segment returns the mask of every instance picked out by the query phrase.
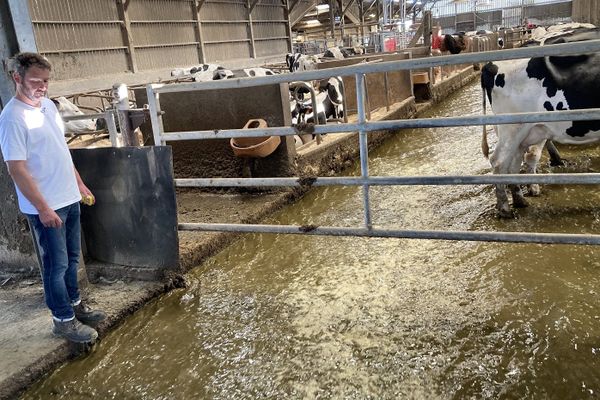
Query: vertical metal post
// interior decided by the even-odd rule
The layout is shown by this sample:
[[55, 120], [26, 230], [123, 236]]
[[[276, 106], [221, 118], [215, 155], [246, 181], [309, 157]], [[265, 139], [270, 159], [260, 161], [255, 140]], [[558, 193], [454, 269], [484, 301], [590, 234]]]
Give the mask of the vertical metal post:
[[112, 147], [121, 147], [123, 142], [119, 139], [114, 115], [113, 110], [109, 110], [105, 112], [105, 119], [109, 133], [109, 137]]
[[159, 93], [154, 93], [154, 86], [159, 87], [163, 85], [157, 85], [149, 84], [146, 88], [148, 105], [149, 107], [154, 141], [154, 145], [157, 146], [165, 145], [166, 141], [162, 140], [162, 136], [164, 129], [160, 107]]
[[114, 84], [112, 88], [113, 100], [113, 108], [117, 111], [117, 115], [119, 123], [119, 128], [124, 146], [140, 146], [139, 140], [135, 132], [132, 128], [129, 112], [129, 102], [128, 89], [125, 84]]
[[[362, 74], [355, 74], [356, 83], [357, 105], [358, 123], [363, 125], [366, 121], [365, 104], [365, 76]], [[361, 173], [361, 178], [368, 178], [369, 174], [368, 169], [368, 155], [367, 132], [361, 129], [359, 132], [359, 147], [360, 151]], [[369, 185], [365, 184], [363, 187], [363, 201], [365, 226], [368, 230], [372, 228], [369, 194]]]

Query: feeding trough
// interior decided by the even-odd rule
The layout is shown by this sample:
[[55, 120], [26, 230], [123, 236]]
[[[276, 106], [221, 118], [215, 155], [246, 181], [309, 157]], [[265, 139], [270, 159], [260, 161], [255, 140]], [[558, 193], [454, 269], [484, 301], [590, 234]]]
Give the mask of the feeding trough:
[[[239, 157], [247, 157], [262, 158], [272, 154], [279, 145], [281, 141], [280, 136], [263, 136], [261, 137], [253, 137], [231, 138], [230, 143], [231, 146], [235, 155]], [[261, 119], [251, 119], [245, 124], [244, 129], [249, 129], [266, 128], [267, 124], [265, 120]]]

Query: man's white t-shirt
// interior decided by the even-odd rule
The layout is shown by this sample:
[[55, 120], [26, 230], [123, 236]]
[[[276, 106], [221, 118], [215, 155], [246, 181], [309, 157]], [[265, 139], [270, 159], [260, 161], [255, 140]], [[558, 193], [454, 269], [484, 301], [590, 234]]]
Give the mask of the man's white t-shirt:
[[[81, 200], [81, 196], [78, 188], [71, 156], [64, 135], [64, 124], [53, 102], [45, 97], [41, 102], [41, 107], [33, 107], [13, 97], [0, 114], [0, 147], [5, 161], [18, 160], [27, 160], [27, 167], [37, 186], [50, 208], [56, 210]], [[36, 209], [16, 186], [19, 208], [24, 214], [39, 214]]]

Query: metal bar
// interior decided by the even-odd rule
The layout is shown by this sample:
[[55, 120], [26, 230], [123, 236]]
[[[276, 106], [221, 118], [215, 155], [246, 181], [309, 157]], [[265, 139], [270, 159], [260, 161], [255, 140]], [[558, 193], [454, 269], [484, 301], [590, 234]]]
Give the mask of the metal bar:
[[253, 10], [259, 1], [260, 0], [254, 0], [250, 5], [249, 3], [249, 7], [248, 11], [250, 15], [251, 14]]
[[104, 113], [92, 113], [94, 114], [75, 115], [67, 116], [63, 116], [62, 118], [64, 122], [79, 120], [87, 120], [91, 119], [104, 118], [106, 114]]
[[400, 70], [423, 69], [443, 65], [471, 64], [484, 62], [544, 56], [561, 55], [569, 55], [596, 52], [600, 52], [600, 40], [593, 40], [589, 41], [545, 46], [530, 47], [477, 53], [470, 53], [424, 58], [401, 60], [367, 64], [356, 64], [349, 66], [338, 67], [319, 70], [296, 72], [292, 74], [280, 74], [263, 77], [257, 77], [243, 81], [239, 79], [233, 79], [205, 82], [175, 84], [164, 86], [158, 90], [164, 93], [208, 89], [219, 89], [247, 87], [275, 84], [300, 80], [305, 81], [318, 80], [335, 76], [347, 76], [359, 73], [375, 73]]
[[[507, 124], [591, 120], [600, 119], [600, 109], [588, 109], [584, 110], [576, 110], [545, 112], [471, 116], [465, 117], [429, 118], [379, 121], [372, 121], [361, 123], [348, 123], [314, 126], [314, 133], [318, 134], [331, 133], [335, 134], [353, 132], [360, 130], [369, 131], [396, 131], [403, 129], [467, 126], [500, 125]], [[199, 131], [167, 132], [164, 140], [184, 140], [217, 139], [241, 137], [270, 136], [274, 135], [287, 136], [298, 134], [297, 127], [270, 127], [253, 129], [250, 131], [242, 129], [209, 130]]]
[[549, 185], [600, 185], [600, 173], [574, 173], [572, 174], [515, 174], [479, 175], [418, 176], [371, 176], [366, 178], [351, 176], [328, 177], [266, 178], [203, 178], [175, 179], [175, 186], [180, 187], [262, 187], [266, 186], [277, 187], [328, 186], [362, 186], [366, 185], [375, 186], [425, 186], [438, 185], [442, 186], [455, 185], [480, 185], [513, 184], [524, 185], [534, 183]]
[[204, 44], [216, 44], [231, 43], [248, 42], [251, 40], [249, 39], [231, 39], [227, 40], [223, 40], [209, 41], [205, 41]]
[[109, 138], [113, 147], [119, 147], [118, 132], [116, 127], [116, 123], [114, 113], [110, 110], [105, 112], [105, 119], [109, 133]]
[[130, 23], [135, 24], [187, 24], [192, 24], [196, 23], [196, 20], [131, 20]]
[[39, 53], [43, 54], [61, 54], [70, 53], [83, 52], [106, 51], [121, 50], [125, 50], [129, 49], [125, 46], [119, 46], [121, 47], [116, 47], [94, 48], [84, 48], [60, 50], [44, 50]]
[[[365, 102], [365, 76], [362, 74], [355, 74], [356, 84], [357, 106], [358, 121], [360, 125], [366, 123]], [[359, 144], [361, 168], [361, 177], [364, 179], [368, 179], [368, 155], [367, 134], [365, 130], [361, 129], [359, 132]], [[364, 221], [366, 229], [371, 229], [372, 227], [369, 196], [369, 185], [367, 184], [362, 185], [363, 192]]]
[[146, 88], [148, 105], [149, 106], [151, 122], [155, 146], [160, 146], [165, 144], [166, 140], [161, 138], [161, 133], [164, 129], [162, 122], [162, 117], [160, 114], [160, 102], [159, 98], [160, 94], [153, 91], [152, 86], [154, 86], [149, 84]]
[[205, 178], [175, 179], [176, 187], [275, 187], [332, 186], [336, 185], [347, 186], [386, 186], [390, 185], [397, 186], [461, 185], [515, 184], [572, 184], [595, 185], [600, 184], [600, 173], [571, 173], [569, 174], [504, 174], [465, 176], [460, 175], [440, 176], [372, 176], [366, 178], [360, 177], [320, 177], [310, 178], [304, 177], [270, 178]]
[[258, 233], [298, 234], [311, 235], [372, 237], [389, 238], [422, 239], [441, 240], [458, 240], [496, 242], [558, 244], [587, 245], [600, 245], [600, 235], [574, 234], [548, 233], [500, 232], [470, 231], [405, 230], [322, 226], [267, 225], [253, 224], [219, 224], [197, 223], [178, 223], [178, 230], [185, 231], [227, 232]]
[[39, 20], [35, 20], [31, 22], [34, 24], [50, 24], [54, 25], [69, 24], [81, 24], [90, 25], [113, 24], [123, 24], [123, 21], [117, 20], [105, 20], [97, 21], [93, 20], [83, 21], [59, 21]]
[[190, 46], [194, 46], [200, 44], [197, 42], [185, 42], [183, 43], [166, 43], [158, 44], [138, 45], [134, 46], [135, 49], [151, 48], [164, 47], [173, 47]]
[[254, 41], [262, 41], [279, 40], [286, 40], [289, 38], [286, 36], [282, 36], [284, 37], [271, 37], [259, 38], [255, 38]]

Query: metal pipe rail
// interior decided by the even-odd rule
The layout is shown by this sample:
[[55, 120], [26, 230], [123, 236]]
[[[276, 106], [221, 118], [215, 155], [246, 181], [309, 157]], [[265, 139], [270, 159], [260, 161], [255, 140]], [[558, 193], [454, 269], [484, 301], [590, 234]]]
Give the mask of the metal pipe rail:
[[331, 68], [320, 70], [296, 72], [292, 74], [286, 74], [272, 75], [263, 77], [241, 78], [203, 82], [172, 84], [151, 84], [146, 87], [152, 89], [152, 93], [173, 93], [187, 91], [251, 87], [298, 81], [320, 80], [334, 76], [347, 76], [359, 74], [387, 72], [398, 70], [424, 69], [444, 65], [470, 64], [485, 62], [547, 56], [568, 55], [573, 55], [596, 52], [600, 52], [600, 40], [591, 40], [589, 41], [543, 46], [491, 51], [486, 52], [439, 56], [435, 57], [392, 61], [369, 64], [356, 64], [348, 66]]
[[411, 230], [405, 230], [339, 227], [307, 225], [306, 226], [284, 225], [238, 224], [179, 223], [178, 230], [184, 231], [198, 231], [256, 233], [295, 234], [330, 236], [348, 236], [416, 239], [459, 240], [497, 242], [558, 244], [586, 245], [600, 245], [600, 235], [576, 234], [546, 233], [511, 232], [461, 231]]
[[417, 119], [367, 122], [365, 74], [404, 70], [429, 68], [441, 65], [452, 65], [555, 55], [570, 55], [594, 52], [600, 52], [600, 40], [584, 42], [456, 55], [347, 66], [315, 71], [306, 71], [290, 74], [197, 83], [185, 83], [169, 85], [159, 84], [147, 84], [147, 94], [154, 137], [157, 145], [173, 140], [216, 139], [272, 135], [287, 136], [299, 133], [296, 127], [273, 127], [248, 131], [237, 129], [205, 131], [171, 132], [165, 134], [159, 100], [160, 93], [251, 87], [298, 81], [320, 80], [334, 76], [354, 75], [356, 82], [357, 110], [357, 123], [314, 126], [313, 134], [358, 132], [361, 169], [361, 177], [314, 178], [310, 177], [298, 178], [231, 179], [225, 178], [176, 180], [178, 187], [205, 186], [316, 186], [340, 184], [363, 186], [364, 228], [301, 226], [281, 226], [234, 224], [179, 224], [179, 230], [279, 233], [345, 236], [359, 236], [459, 240], [517, 242], [541, 243], [600, 244], [600, 235], [584, 235], [537, 233], [434, 231], [372, 229], [369, 187], [376, 185], [434, 185], [516, 183], [559, 183], [600, 184], [600, 174], [512, 175], [478, 176], [414, 177], [369, 177], [367, 133], [372, 131], [438, 127], [591, 120], [600, 119], [600, 109], [458, 117], [433, 119]]
[[535, 174], [522, 174], [516, 175], [506, 174], [471, 176], [454, 175], [448, 176], [382, 176], [358, 177], [331, 177], [249, 178], [201, 178], [175, 179], [175, 186], [180, 187], [289, 187], [344, 185], [349, 186], [384, 186], [455, 185], [506, 184], [587, 184], [593, 185], [600, 184], [600, 173], [576, 173], [574, 174], [553, 174], [549, 175]]
[[[458, 117], [393, 120], [353, 123], [346, 123], [331, 125], [322, 125], [311, 127], [311, 132], [318, 134], [331, 133], [335, 134], [353, 132], [361, 130], [366, 131], [395, 130], [406, 129], [467, 126], [498, 125], [520, 123], [556, 122], [563, 121], [576, 121], [600, 119], [600, 108], [595, 109], [571, 110], [547, 112], [503, 114], [494, 115]], [[249, 131], [244, 129], [235, 129], [169, 132], [161, 136], [163, 142], [185, 140], [217, 139], [240, 137], [273, 136], [271, 135], [288, 136], [298, 134], [298, 128], [292, 127], [270, 127], [253, 129]]]

